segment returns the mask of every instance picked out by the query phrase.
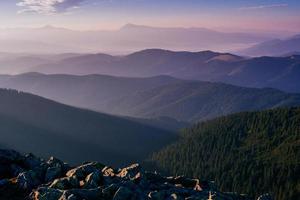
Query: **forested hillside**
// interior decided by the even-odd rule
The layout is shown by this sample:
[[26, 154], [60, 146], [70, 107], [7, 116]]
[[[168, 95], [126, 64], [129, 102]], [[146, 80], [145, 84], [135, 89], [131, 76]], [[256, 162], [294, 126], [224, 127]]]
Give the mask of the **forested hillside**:
[[299, 199], [300, 185], [300, 114], [300, 108], [283, 108], [279, 109], [257, 112], [248, 112], [236, 114], [197, 124], [193, 127], [184, 131], [180, 140], [157, 153], [155, 153], [151, 159], [157, 166], [169, 173], [178, 174], [182, 174], [209, 180], [215, 180], [222, 190], [229, 190], [249, 194], [253, 196], [268, 192], [274, 195], [276, 200]]
[[41, 97], [13, 90], [0, 89], [0, 146], [16, 149], [23, 152], [35, 152], [40, 156], [50, 156], [50, 153], [55, 156], [64, 158], [67, 161], [73, 163], [80, 163], [86, 160], [100, 160], [109, 164], [124, 165], [130, 162], [142, 160], [150, 153], [161, 148], [175, 138], [175, 134], [169, 131], [163, 130], [132, 120], [77, 108], [58, 103]]
[[48, 75], [36, 73], [29, 73], [14, 76], [4, 75], [0, 75], [0, 87], [7, 88], [11, 88], [31, 93], [63, 103], [74, 106], [111, 114], [143, 118], [159, 118], [164, 117], [173, 118], [180, 121], [195, 122], [238, 112], [260, 110], [273, 108], [281, 106], [300, 106], [300, 95], [286, 93], [278, 90], [267, 88], [261, 89], [240, 87], [228, 84], [197, 81], [182, 80], [166, 76], [158, 76], [146, 78], [134, 78], [118, 77], [102, 75], [88, 75], [84, 76], [64, 75]]

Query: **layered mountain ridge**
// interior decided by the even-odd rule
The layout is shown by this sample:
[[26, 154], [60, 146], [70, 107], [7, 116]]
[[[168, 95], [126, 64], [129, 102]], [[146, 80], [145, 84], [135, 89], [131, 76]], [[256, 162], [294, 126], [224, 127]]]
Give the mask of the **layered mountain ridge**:
[[194, 122], [200, 121], [237, 112], [246, 111], [259, 110], [284, 106], [295, 106], [300, 105], [300, 96], [297, 94], [291, 94], [268, 88], [263, 89], [245, 88], [226, 84], [197, 81], [182, 80], [167, 76], [158, 76], [146, 78], [140, 78], [118, 77], [103, 75], [93, 75], [79, 76], [58, 74], [54, 75], [48, 75], [36, 73], [30, 73], [13, 76], [5, 75], [0, 75], [0, 87], [7, 88], [11, 88], [31, 93], [74, 106], [112, 114], [142, 118], [157, 119], [172, 118], [179, 121]]
[[285, 39], [276, 39], [264, 42], [256, 45], [240, 52], [242, 54], [244, 54], [254, 56], [258, 56], [262, 55], [269, 56], [280, 56], [286, 54], [291, 54], [292, 52], [296, 52], [296, 55], [300, 50], [300, 35], [296, 35]]
[[129, 24], [117, 30], [103, 30], [79, 31], [49, 26], [38, 28], [26, 28], [4, 29], [0, 29], [0, 51], [15, 52], [48, 53], [59, 52], [59, 53], [74, 52], [87, 52], [92, 53], [101, 51], [106, 52], [123, 54], [147, 48], [164, 48], [177, 50], [182, 49], [193, 51], [206, 49], [221, 50], [237, 49], [243, 47], [248, 47], [252, 44], [264, 41], [271, 38], [260, 34], [244, 33], [229, 33], [203, 28], [171, 28], [154, 27]]
[[219, 82], [227, 83], [245, 87], [252, 87], [259, 88], [270, 87], [289, 92], [300, 92], [299, 87], [299, 67], [300, 59], [299, 55], [291, 55], [288, 52], [287, 56], [273, 57], [266, 57], [246, 58], [227, 53], [221, 53], [210, 51], [193, 52], [181, 51], [178, 52], [160, 49], [149, 49], [122, 56], [114, 56], [106, 54], [88, 54], [36, 55], [5, 54], [3, 58], [0, 57], [0, 72], [3, 74], [17, 74], [29, 72], [37, 72], [49, 74], [64, 74], [79, 75], [104, 74], [114, 76], [139, 77], [147, 77], [165, 75], [183, 79]]

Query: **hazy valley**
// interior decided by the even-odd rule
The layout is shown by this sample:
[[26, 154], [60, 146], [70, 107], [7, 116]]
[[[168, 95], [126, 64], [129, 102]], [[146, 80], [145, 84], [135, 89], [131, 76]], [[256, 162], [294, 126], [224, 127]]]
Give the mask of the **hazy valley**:
[[7, 75], [0, 75], [0, 86], [3, 88], [11, 88], [45, 97], [66, 104], [101, 112], [118, 115], [154, 119], [162, 117], [174, 118], [179, 121], [194, 122], [201, 121], [215, 117], [243, 111], [249, 111], [267, 109], [283, 106], [295, 106], [300, 105], [300, 95], [287, 93], [272, 89], [260, 89], [240, 87], [219, 83], [185, 80], [173, 78], [169, 76], [160, 76], [145, 78], [138, 78], [118, 77], [103, 75], [87, 75], [83, 76], [67, 75], [48, 75], [36, 73], [30, 73], [13, 76]]
[[155, 0], [147, 1], [125, 0], [102, 1], [94, 0], [1, 0], [0, 5], [0, 200], [296, 200], [300, 199], [300, 16], [300, 2], [291, 0], [231, 1], [209, 1], [179, 0], [167, 1]]
[[144, 77], [164, 75], [175, 77], [182, 79], [196, 80], [218, 82], [222, 82], [245, 87], [254, 87], [258, 88], [269, 87], [275, 88], [289, 92], [299, 92], [299, 78], [300, 74], [299, 70], [300, 60], [300, 55], [291, 55], [284, 57], [264, 57], [247, 58], [227, 53], [221, 53], [209, 51], [195, 52], [177, 52], [159, 49], [148, 49], [124, 56], [113, 56], [106, 54], [96, 54], [76, 55], [78, 54], [37, 55], [17, 56], [9, 54], [6, 59], [0, 58], [0, 66], [3, 66], [0, 71], [5, 74], [12, 74], [30, 72], [39, 72], [49, 74], [69, 74], [76, 75], [105, 74], [115, 76], [140, 77]]

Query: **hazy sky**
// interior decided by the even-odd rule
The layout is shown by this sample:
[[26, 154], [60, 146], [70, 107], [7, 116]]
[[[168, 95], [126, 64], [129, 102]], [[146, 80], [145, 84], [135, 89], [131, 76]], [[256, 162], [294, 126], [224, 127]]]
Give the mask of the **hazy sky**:
[[91, 29], [115, 29], [127, 23], [139, 24], [156, 26], [181, 27], [192, 27], [223, 28], [235, 30], [240, 29], [260, 29], [271, 30], [300, 31], [300, 0], [195, 0], [0, 0], [0, 27], [34, 27], [48, 25], [84, 30]]

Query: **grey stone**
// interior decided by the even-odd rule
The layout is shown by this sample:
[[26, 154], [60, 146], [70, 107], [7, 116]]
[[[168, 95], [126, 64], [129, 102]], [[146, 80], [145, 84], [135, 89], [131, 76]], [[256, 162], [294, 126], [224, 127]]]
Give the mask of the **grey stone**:
[[56, 189], [44, 187], [41, 187], [39, 188], [35, 191], [33, 193], [31, 196], [32, 196], [32, 199], [37, 200], [59, 200], [62, 195], [63, 195], [63, 191]]
[[50, 167], [46, 170], [45, 177], [45, 181], [46, 183], [54, 180], [57, 178], [59, 178], [62, 174], [62, 170], [61, 166], [52, 166], [54, 167]]
[[273, 200], [273, 199], [272, 195], [271, 195], [267, 193], [268, 194], [264, 194], [258, 197], [257, 200]]
[[75, 176], [80, 180], [82, 180], [86, 178], [86, 176], [93, 172], [97, 170], [102, 170], [104, 167], [105, 166], [101, 164], [96, 162], [92, 162], [80, 166], [76, 168], [69, 170], [66, 174], [68, 177]]
[[132, 199], [132, 198], [134, 195], [133, 191], [132, 191], [129, 189], [125, 187], [120, 187], [116, 192], [113, 198], [113, 200], [128, 200]]
[[52, 188], [64, 190], [69, 189], [75, 188], [79, 188], [80, 184], [79, 185], [79, 180], [75, 177], [65, 177], [63, 178], [55, 179], [49, 187]]
[[99, 186], [103, 180], [103, 178], [102, 173], [98, 170], [97, 170], [93, 172], [86, 177], [85, 181], [84, 188], [88, 189], [95, 188]]
[[25, 190], [31, 190], [36, 187], [41, 183], [35, 171], [29, 170], [31, 171], [24, 172], [18, 175], [16, 182], [19, 188]]

